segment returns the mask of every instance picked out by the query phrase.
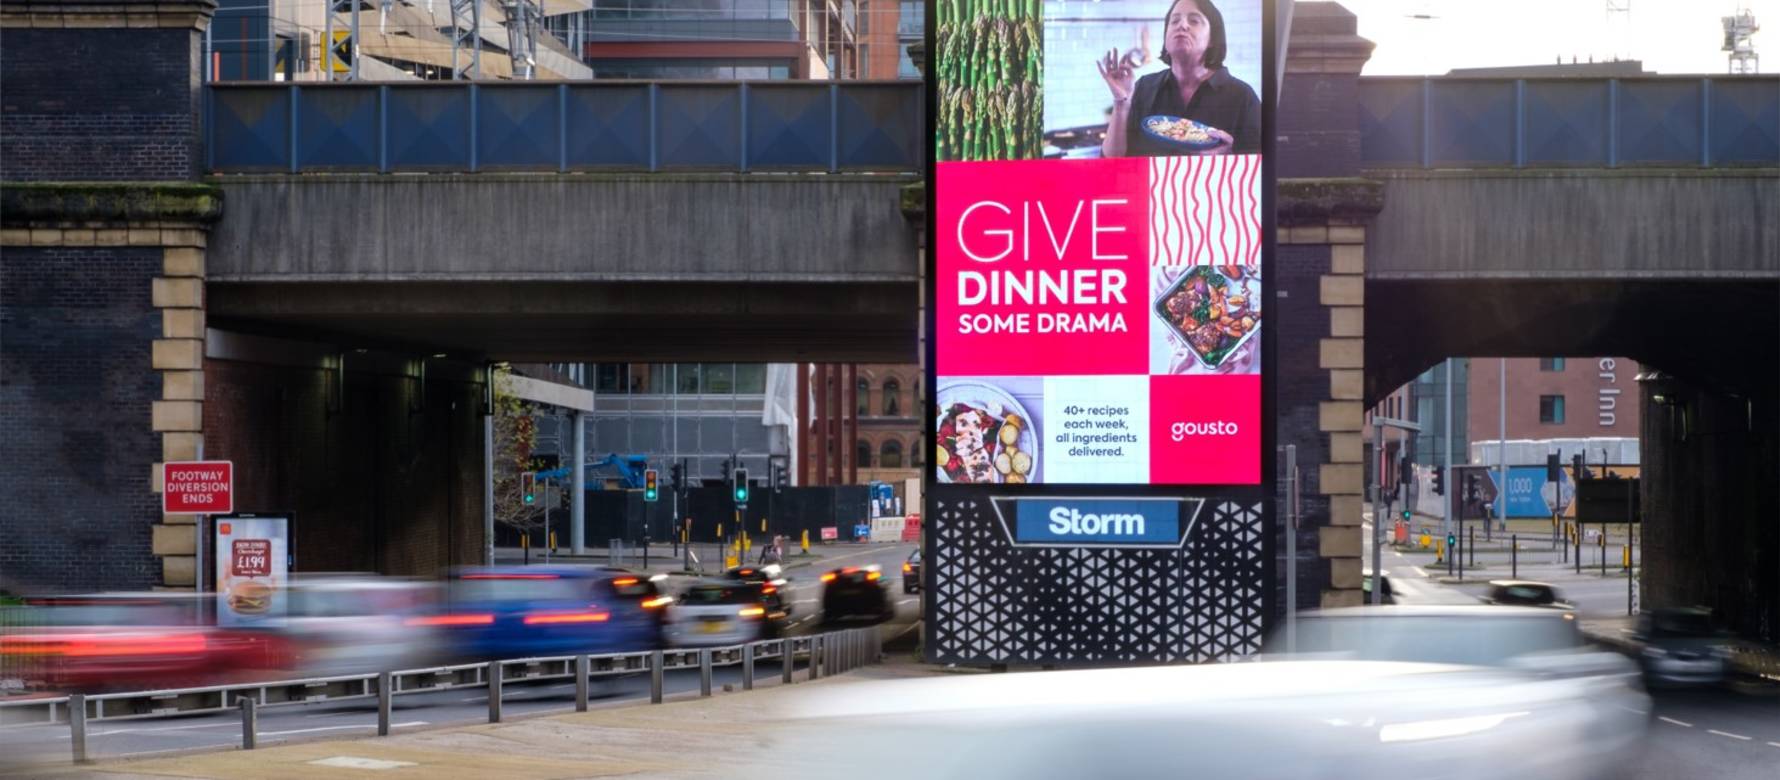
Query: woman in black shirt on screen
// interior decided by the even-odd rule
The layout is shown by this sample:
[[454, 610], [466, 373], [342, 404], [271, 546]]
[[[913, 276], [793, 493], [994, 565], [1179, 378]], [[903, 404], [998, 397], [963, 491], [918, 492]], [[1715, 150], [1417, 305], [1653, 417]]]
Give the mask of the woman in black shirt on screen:
[[1155, 115], [1168, 115], [1195, 120], [1213, 128], [1212, 135], [1222, 143], [1197, 154], [1258, 154], [1261, 146], [1260, 100], [1252, 88], [1230, 74], [1223, 64], [1227, 49], [1223, 17], [1211, 0], [1174, 0], [1165, 18], [1162, 60], [1170, 69], [1136, 79], [1132, 54], [1121, 57], [1115, 48], [1096, 63], [1113, 96], [1114, 103], [1102, 146], [1102, 157], [1167, 156], [1190, 154], [1152, 137], [1140, 128], [1143, 118]]

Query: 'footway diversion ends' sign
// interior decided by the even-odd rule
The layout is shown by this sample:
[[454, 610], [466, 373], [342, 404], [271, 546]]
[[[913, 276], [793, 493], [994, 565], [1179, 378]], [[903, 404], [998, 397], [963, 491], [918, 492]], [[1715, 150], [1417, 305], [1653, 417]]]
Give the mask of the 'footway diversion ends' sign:
[[200, 461], [196, 462], [169, 462], [163, 464], [163, 512], [167, 514], [225, 514], [234, 512], [233, 498], [232, 461]]

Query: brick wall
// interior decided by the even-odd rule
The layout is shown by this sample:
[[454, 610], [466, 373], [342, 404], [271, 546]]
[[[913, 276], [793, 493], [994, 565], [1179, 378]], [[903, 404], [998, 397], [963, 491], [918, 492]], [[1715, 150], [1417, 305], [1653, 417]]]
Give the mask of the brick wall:
[[199, 37], [194, 29], [168, 28], [138, 29], [38, 29], [9, 27], [0, 31], [0, 83], [6, 84], [0, 110], [0, 176], [10, 181], [69, 180], [184, 180], [197, 175], [200, 160], [198, 134]]
[[146, 588], [160, 581], [160, 566], [150, 551], [150, 530], [159, 514], [149, 466], [160, 458], [160, 439], [148, 426], [151, 404], [161, 397], [160, 380], [150, 366], [151, 343], [160, 335], [162, 318], [150, 300], [151, 280], [162, 271], [162, 250], [157, 247], [6, 247], [0, 248], [0, 416], [0, 498], [0, 587], [81, 590]]
[[423, 393], [418, 377], [348, 370], [343, 394], [334, 385], [332, 370], [207, 359], [204, 422], [207, 457], [235, 461], [239, 511], [294, 512], [295, 554], [299, 571], [371, 571], [407, 575], [434, 574], [440, 566], [480, 562], [482, 547], [482, 437], [480, 385], [429, 378]]

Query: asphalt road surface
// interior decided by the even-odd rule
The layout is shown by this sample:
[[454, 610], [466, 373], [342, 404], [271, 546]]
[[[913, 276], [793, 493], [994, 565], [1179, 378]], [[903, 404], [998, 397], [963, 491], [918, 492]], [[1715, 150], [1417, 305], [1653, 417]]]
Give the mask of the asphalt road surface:
[[[915, 636], [919, 615], [919, 596], [902, 594], [901, 565], [915, 545], [873, 545], [825, 557], [818, 565], [789, 570], [788, 594], [795, 607], [789, 633], [799, 635], [824, 631], [820, 614], [821, 572], [843, 566], [881, 565], [897, 616], [877, 626], [886, 646], [905, 645]], [[88, 723], [88, 756], [97, 760], [240, 745], [241, 716], [231, 713], [97, 721]], [[262, 746], [295, 739], [375, 733], [377, 716], [375, 699], [346, 702], [283, 705], [259, 709], [258, 740]], [[461, 689], [398, 695], [393, 703], [392, 730], [487, 721], [486, 690]], [[69, 727], [64, 725], [0, 726], [0, 774], [8, 774], [28, 765], [65, 764], [71, 755]], [[566, 679], [533, 683], [506, 682], [502, 700], [504, 717], [574, 710], [574, 684]], [[595, 707], [648, 700], [649, 682], [647, 674], [597, 680], [591, 690]], [[696, 670], [675, 670], [664, 675], [664, 695], [697, 696], [700, 681]], [[776, 658], [756, 663], [756, 686], [779, 685], [782, 668]], [[740, 665], [713, 669], [713, 689], [720, 694], [726, 685], [741, 690]], [[676, 577], [672, 586], [690, 582]]]

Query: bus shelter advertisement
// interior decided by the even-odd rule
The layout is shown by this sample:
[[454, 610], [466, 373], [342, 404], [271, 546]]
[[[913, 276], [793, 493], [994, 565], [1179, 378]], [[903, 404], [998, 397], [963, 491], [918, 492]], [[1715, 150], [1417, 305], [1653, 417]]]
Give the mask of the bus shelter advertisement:
[[1055, 485], [1257, 486], [1263, 481], [1262, 388], [1264, 194], [1262, 102], [1264, 0], [957, 0], [938, 1], [934, 69], [937, 80], [933, 246], [935, 478], [940, 484]]

